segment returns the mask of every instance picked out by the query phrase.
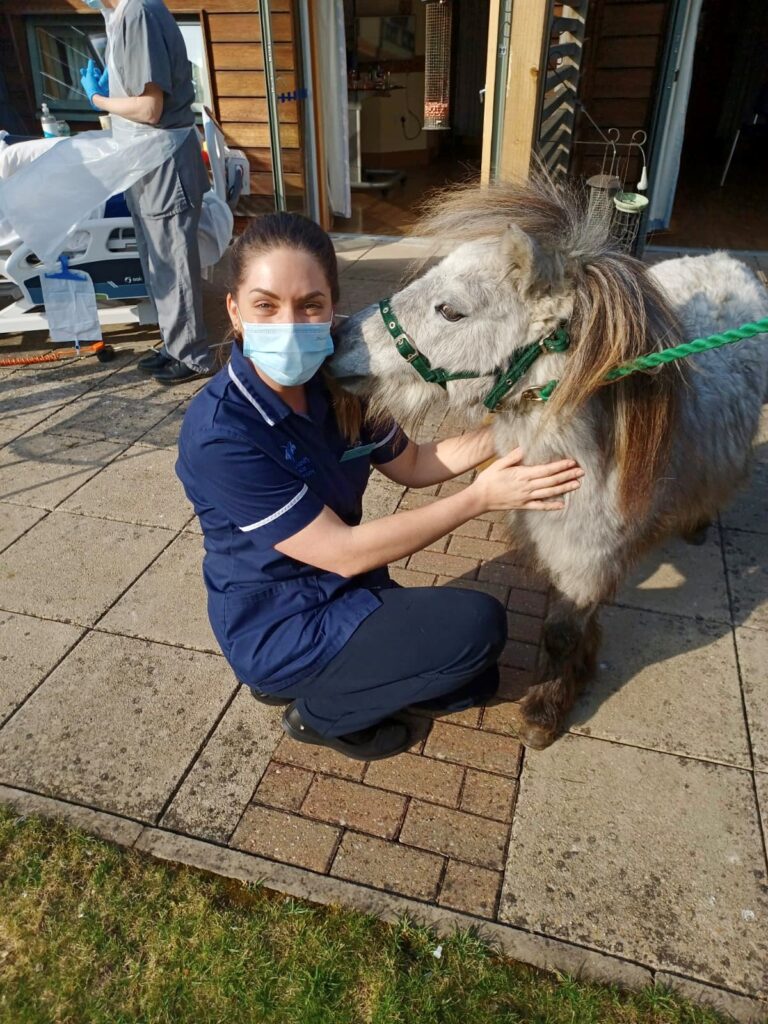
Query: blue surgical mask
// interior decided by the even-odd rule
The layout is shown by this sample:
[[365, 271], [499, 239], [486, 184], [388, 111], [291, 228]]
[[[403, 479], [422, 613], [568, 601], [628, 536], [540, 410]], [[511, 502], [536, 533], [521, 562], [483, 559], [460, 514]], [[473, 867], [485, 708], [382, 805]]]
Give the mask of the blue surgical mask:
[[299, 323], [246, 323], [238, 312], [243, 331], [243, 354], [258, 368], [277, 383], [283, 386], [297, 386], [305, 383], [317, 372], [324, 361], [334, 350], [330, 332], [332, 321], [320, 323], [311, 322]]
[[103, 13], [105, 9], [105, 6], [102, 0], [81, 0], [85, 5], [92, 9]]

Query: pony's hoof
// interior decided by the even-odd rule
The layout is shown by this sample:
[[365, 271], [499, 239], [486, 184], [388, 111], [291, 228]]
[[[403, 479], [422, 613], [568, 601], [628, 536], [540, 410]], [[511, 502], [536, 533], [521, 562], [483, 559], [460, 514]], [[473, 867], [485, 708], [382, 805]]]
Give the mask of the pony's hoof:
[[520, 724], [518, 732], [518, 737], [520, 741], [526, 748], [536, 750], [543, 750], [552, 744], [558, 736], [557, 732], [543, 727], [534, 723], [523, 720]]

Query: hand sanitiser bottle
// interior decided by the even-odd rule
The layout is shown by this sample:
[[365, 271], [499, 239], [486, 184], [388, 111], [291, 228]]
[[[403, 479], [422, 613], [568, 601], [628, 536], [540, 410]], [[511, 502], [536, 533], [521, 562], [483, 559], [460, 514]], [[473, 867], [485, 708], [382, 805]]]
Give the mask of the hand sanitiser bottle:
[[41, 108], [42, 113], [40, 121], [44, 137], [57, 137], [59, 133], [56, 119], [51, 114], [47, 104], [43, 103]]

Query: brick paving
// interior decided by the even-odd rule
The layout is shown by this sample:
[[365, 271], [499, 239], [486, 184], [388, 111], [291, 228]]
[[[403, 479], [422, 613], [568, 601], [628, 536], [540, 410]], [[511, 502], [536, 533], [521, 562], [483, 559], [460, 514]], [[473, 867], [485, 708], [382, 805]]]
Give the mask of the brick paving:
[[[768, 1008], [768, 896], [765, 831], [768, 818], [768, 601], [765, 500], [768, 420], [756, 448], [756, 484], [725, 513], [702, 549], [669, 544], [637, 571], [602, 617], [605, 631], [598, 678], [573, 713], [568, 734], [547, 751], [526, 754], [516, 740], [517, 704], [531, 681], [548, 597], [546, 583], [520, 562], [500, 514], [486, 514], [392, 567], [392, 577], [405, 586], [461, 586], [492, 593], [506, 606], [510, 637], [503, 653], [499, 695], [488, 705], [445, 718], [425, 711], [411, 714], [414, 745], [399, 757], [366, 765], [283, 736], [279, 709], [257, 705], [232, 677], [209, 632], [200, 572], [201, 531], [172, 473], [176, 434], [194, 385], [166, 391], [138, 374], [133, 363], [153, 335], [130, 329], [116, 334], [116, 362], [0, 371], [0, 659], [0, 799], [26, 810], [57, 814], [125, 844], [324, 902], [340, 902], [392, 917], [407, 910], [441, 929], [475, 923], [512, 955], [533, 963], [636, 986], [656, 978], [748, 1020]], [[344, 312], [395, 289], [409, 246], [351, 237], [339, 241]], [[366, 498], [366, 518], [421, 507], [466, 484], [469, 478], [411, 492], [374, 474]], [[421, 437], [451, 436], [461, 424], [437, 414], [424, 420]], [[28, 337], [10, 341], [11, 350], [46, 346]]]
[[[467, 912], [493, 916], [498, 899], [523, 754], [499, 703], [437, 720], [427, 711], [411, 715], [416, 740], [410, 751], [384, 761], [362, 764], [286, 738], [281, 739], [230, 843], [263, 856], [434, 902]], [[502, 656], [503, 692], [520, 694], [529, 683], [547, 604], [541, 582], [517, 561], [507, 545], [487, 538], [496, 522], [476, 520], [426, 551], [413, 554], [391, 573], [403, 586], [471, 585], [495, 594], [509, 604], [510, 640]], [[395, 512], [439, 499], [444, 490], [454, 491], [452, 481], [425, 494], [386, 484], [396, 499]], [[477, 582], [478, 575], [496, 565], [506, 584]], [[436, 436], [449, 436], [456, 428], [449, 422], [437, 429]], [[334, 826], [334, 831], [315, 830], [314, 823]]]

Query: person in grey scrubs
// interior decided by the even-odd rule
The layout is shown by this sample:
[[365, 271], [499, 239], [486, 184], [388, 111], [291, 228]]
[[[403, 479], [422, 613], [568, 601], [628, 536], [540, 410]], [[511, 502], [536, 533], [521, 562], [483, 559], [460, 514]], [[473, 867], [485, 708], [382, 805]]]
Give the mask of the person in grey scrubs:
[[162, 0], [84, 0], [90, 7], [103, 10], [107, 24], [108, 46], [107, 73], [98, 73], [91, 61], [82, 74], [82, 85], [93, 107], [134, 124], [136, 133], [165, 130], [177, 146], [172, 156], [124, 193], [135, 225], [137, 245], [148, 291], [156, 306], [163, 345], [138, 361], [139, 368], [167, 386], [209, 374], [212, 364], [203, 317], [201, 291], [201, 268], [197, 235], [203, 195], [210, 187], [197, 131], [182, 131], [194, 127], [192, 76], [181, 31]]

